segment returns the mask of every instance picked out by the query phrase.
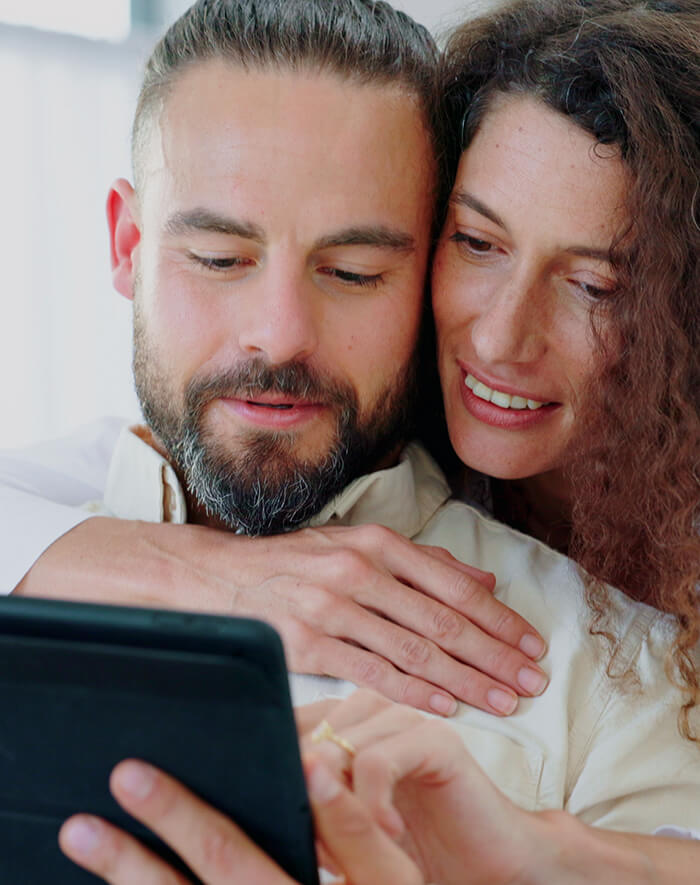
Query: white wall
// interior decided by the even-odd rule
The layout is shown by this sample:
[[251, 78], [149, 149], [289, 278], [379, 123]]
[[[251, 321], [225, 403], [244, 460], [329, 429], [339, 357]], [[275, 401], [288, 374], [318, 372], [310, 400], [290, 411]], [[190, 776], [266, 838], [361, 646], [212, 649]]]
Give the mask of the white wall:
[[[467, 15], [474, 14], [475, 10], [483, 9], [487, 4], [489, 0], [390, 0], [395, 7], [406, 12], [418, 21], [430, 28], [435, 33], [441, 29], [461, 20]], [[190, 4], [189, 0], [159, 0], [159, 7], [162, 11], [166, 19], [171, 20], [175, 18], [185, 10]]]
[[489, 0], [392, 0], [394, 6], [406, 12], [416, 20], [427, 26], [437, 37], [442, 30], [476, 14], [488, 5]]
[[25, 29], [0, 26], [0, 173], [2, 184], [2, 208], [0, 212], [0, 257], [2, 261], [0, 325], [0, 448], [63, 434], [82, 423], [104, 414], [139, 414], [130, 379], [130, 305], [112, 291], [104, 207], [109, 184], [116, 176], [129, 176], [129, 128], [145, 47], [118, 46]]

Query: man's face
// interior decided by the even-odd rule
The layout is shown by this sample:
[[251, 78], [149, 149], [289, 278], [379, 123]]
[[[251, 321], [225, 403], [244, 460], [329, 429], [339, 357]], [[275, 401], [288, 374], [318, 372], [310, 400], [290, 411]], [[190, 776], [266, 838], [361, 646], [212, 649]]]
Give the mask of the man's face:
[[241, 526], [252, 533], [285, 530], [307, 519], [355, 475], [381, 462], [402, 432], [420, 321], [432, 206], [434, 160], [416, 103], [397, 87], [355, 85], [329, 74], [245, 71], [217, 60], [188, 69], [176, 82], [143, 155], [144, 187], [137, 197], [125, 182], [118, 183], [110, 199], [116, 286], [124, 294], [135, 297], [135, 376], [146, 418], [161, 446], [179, 469], [194, 505], [218, 523]]

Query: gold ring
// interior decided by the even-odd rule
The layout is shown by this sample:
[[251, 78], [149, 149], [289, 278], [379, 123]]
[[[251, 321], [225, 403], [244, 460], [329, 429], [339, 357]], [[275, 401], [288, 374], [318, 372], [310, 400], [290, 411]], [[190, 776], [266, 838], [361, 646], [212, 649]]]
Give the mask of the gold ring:
[[318, 743], [324, 740], [329, 740], [336, 744], [350, 754], [350, 756], [355, 756], [357, 751], [353, 744], [335, 732], [329, 722], [323, 719], [312, 732], [310, 737], [312, 743]]

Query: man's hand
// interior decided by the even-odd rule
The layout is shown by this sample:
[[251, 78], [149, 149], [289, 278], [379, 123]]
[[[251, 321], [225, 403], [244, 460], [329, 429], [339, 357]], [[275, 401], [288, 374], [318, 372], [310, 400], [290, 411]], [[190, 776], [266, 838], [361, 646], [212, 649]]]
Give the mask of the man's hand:
[[[113, 794], [122, 807], [163, 839], [188, 865], [206, 885], [294, 885], [293, 881], [232, 822], [204, 803], [170, 777], [142, 762], [128, 760], [115, 767], [110, 783]], [[331, 776], [320, 761], [310, 761], [306, 773], [318, 837], [323, 840], [324, 852], [333, 858], [334, 866], [343, 871], [347, 885], [377, 885], [382, 882], [397, 885], [423, 885], [424, 879], [410, 859], [378, 826], [358, 799]], [[186, 880], [132, 837], [100, 819], [87, 815], [77, 815], [65, 823], [59, 835], [60, 847], [69, 858], [114, 885], [157, 885], [185, 885]]]
[[[345, 780], [374, 820], [414, 861], [426, 881], [450, 885], [589, 885], [645, 885], [695, 882], [699, 847], [652, 837], [610, 832], [587, 826], [563, 810], [531, 812], [518, 807], [505, 797], [470, 755], [457, 731], [449, 725], [388, 701], [373, 692], [357, 691], [344, 701], [327, 700], [295, 710], [302, 748], [311, 752], [338, 781]], [[318, 741], [312, 733], [322, 719], [330, 729], [331, 738]]]
[[[697, 881], [698, 843], [602, 830], [587, 826], [563, 811], [528, 812], [514, 805], [500, 792], [472, 758], [451, 726], [392, 704], [372, 692], [359, 691], [344, 701], [325, 701], [296, 710], [302, 746], [311, 749], [303, 758], [322, 864], [345, 876], [348, 885], [424, 885], [425, 881], [449, 885], [588, 885], [591, 881], [601, 885], [690, 885]], [[125, 810], [160, 836], [207, 885], [234, 882], [262, 885], [295, 885], [290, 878], [265, 855], [235, 825], [167, 775], [142, 762], [131, 760], [118, 764], [110, 780], [111, 791]], [[155, 883], [183, 885], [185, 880], [131, 837], [104, 821], [87, 815], [77, 815], [65, 823], [58, 838], [62, 849], [74, 861], [116, 885]], [[354, 754], [331, 740], [310, 743], [309, 734], [325, 718], [337, 736], [354, 746]]]
[[456, 709], [455, 699], [503, 716], [517, 707], [517, 695], [537, 695], [544, 689], [548, 678], [533, 662], [544, 652], [544, 642], [525, 620], [493, 597], [494, 576], [461, 563], [443, 549], [416, 545], [383, 526], [309, 529], [274, 537], [253, 539], [198, 526], [143, 523], [97, 517], [84, 522], [52, 544], [14, 592], [19, 594], [160, 607], [168, 607], [259, 618], [273, 625], [283, 638], [290, 671], [329, 675], [375, 689], [392, 700], [446, 716]]

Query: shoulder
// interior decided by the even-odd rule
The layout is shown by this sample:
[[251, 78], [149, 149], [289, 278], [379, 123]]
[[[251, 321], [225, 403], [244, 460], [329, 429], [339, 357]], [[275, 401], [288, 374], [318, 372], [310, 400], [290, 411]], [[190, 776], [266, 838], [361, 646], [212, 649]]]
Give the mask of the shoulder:
[[67, 504], [80, 503], [103, 489], [116, 441], [127, 422], [120, 418], [105, 418], [80, 427], [66, 436], [20, 448], [0, 452], [0, 483], [47, 497], [55, 497]]

